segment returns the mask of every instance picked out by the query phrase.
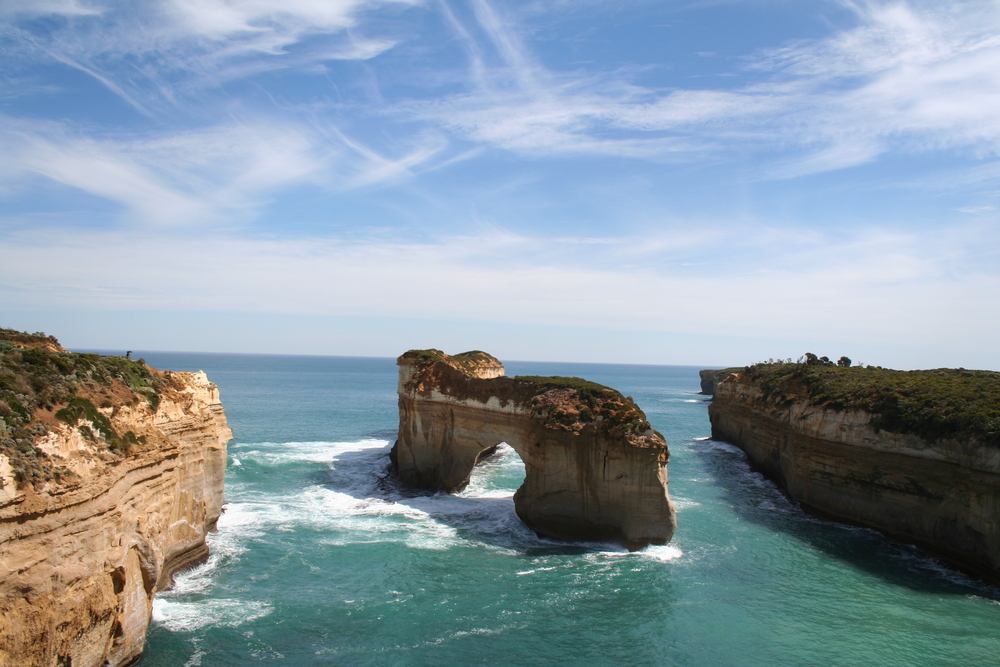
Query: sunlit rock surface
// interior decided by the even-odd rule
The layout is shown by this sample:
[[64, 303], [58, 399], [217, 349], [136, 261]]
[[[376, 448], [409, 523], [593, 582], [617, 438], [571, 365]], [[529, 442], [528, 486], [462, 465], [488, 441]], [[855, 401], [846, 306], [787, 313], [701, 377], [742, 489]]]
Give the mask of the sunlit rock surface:
[[475, 464], [502, 442], [509, 444], [525, 463], [526, 478], [513, 498], [518, 516], [539, 535], [574, 541], [614, 541], [633, 549], [669, 542], [676, 526], [675, 512], [667, 491], [668, 448], [662, 436], [651, 428], [636, 403], [611, 389], [576, 378], [508, 378], [499, 360], [479, 351], [450, 357], [436, 350], [415, 350], [399, 357], [399, 437], [392, 451], [392, 460], [401, 482], [430, 491], [456, 492], [467, 484]]
[[790, 383], [767, 391], [761, 382], [744, 373], [733, 375], [719, 383], [709, 411], [713, 438], [737, 445], [746, 452], [751, 462], [787, 490], [804, 508], [822, 516], [875, 528], [894, 538], [920, 545], [956, 566], [992, 580], [1000, 582], [1000, 449], [971, 439], [934, 439], [877, 428], [869, 411], [850, 409], [832, 409], [812, 404], [806, 387]]
[[85, 419], [64, 424], [39, 408], [34, 419], [48, 422], [34, 441], [35, 456], [64, 470], [61, 478], [19, 484], [8, 456], [0, 455], [0, 608], [0, 664], [5, 667], [56, 666], [89, 667], [126, 665], [143, 652], [154, 593], [169, 586], [173, 571], [207, 557], [206, 533], [213, 529], [222, 509], [226, 446], [231, 437], [217, 389], [202, 373], [152, 373], [162, 379], [157, 404], [137, 397], [117, 380], [103, 387], [94, 382], [78, 382], [81, 391], [108, 397], [98, 409], [118, 434], [130, 433], [128, 449], [112, 449], [95, 424]]

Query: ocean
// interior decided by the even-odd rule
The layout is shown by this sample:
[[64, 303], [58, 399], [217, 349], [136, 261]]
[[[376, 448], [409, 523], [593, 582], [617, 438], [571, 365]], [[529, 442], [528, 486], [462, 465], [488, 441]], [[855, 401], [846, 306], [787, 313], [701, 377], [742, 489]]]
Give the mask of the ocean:
[[671, 544], [631, 553], [608, 544], [568, 544], [537, 537], [515, 517], [512, 496], [525, 474], [518, 456], [508, 447], [476, 469], [470, 486], [460, 495], [425, 495], [402, 488], [387, 474], [388, 456], [398, 424], [394, 359], [136, 352], [157, 369], [205, 370], [219, 387], [234, 438], [229, 447], [225, 511], [209, 541], [212, 555], [206, 563], [178, 575], [173, 589], [157, 595], [142, 667], [278, 665], [423, 666], [460, 665], [957, 665], [992, 665], [1000, 661], [1000, 591], [944, 567], [915, 548], [886, 540], [876, 532], [810, 517], [749, 466], [738, 448], [711, 440], [706, 406], [695, 367], [505, 362], [508, 374], [573, 375], [604, 383], [633, 397], [670, 444], [670, 492], [678, 511], [678, 529]]

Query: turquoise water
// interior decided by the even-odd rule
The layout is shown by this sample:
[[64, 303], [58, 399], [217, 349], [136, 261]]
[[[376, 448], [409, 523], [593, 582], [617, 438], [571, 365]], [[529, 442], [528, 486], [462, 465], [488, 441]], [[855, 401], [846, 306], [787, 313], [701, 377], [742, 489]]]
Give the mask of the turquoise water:
[[158, 595], [143, 667], [277, 665], [784, 665], [992, 665], [1000, 658], [1000, 593], [941, 566], [911, 547], [890, 542], [873, 532], [807, 517], [750, 467], [737, 449], [708, 439], [707, 403], [698, 394], [698, 368], [507, 362], [508, 374], [576, 375], [610, 385], [635, 398], [671, 446], [670, 491], [678, 509], [679, 528], [671, 545], [630, 554], [609, 545], [569, 545], [537, 538], [514, 516], [512, 495], [523, 477], [523, 466], [510, 448], [477, 469], [469, 489], [457, 496], [413, 495], [385, 476], [396, 424], [396, 368], [392, 359], [189, 354], [143, 352], [147, 362], [161, 369], [205, 370], [219, 386], [235, 439], [229, 446], [225, 512], [211, 541], [210, 562], [180, 575], [173, 590]]

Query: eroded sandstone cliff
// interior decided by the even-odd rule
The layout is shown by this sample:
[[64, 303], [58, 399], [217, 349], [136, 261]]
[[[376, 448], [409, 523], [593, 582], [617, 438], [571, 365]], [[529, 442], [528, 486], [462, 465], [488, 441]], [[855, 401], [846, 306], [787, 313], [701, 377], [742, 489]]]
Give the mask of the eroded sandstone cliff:
[[[154, 594], [168, 586], [174, 572], [207, 556], [206, 533], [213, 529], [222, 509], [226, 445], [231, 436], [216, 387], [201, 373], [161, 373], [130, 361], [71, 354], [59, 349], [14, 347], [0, 343], [0, 353], [8, 363], [0, 374], [4, 413], [0, 418], [0, 482], [0, 606], [4, 612], [0, 632], [0, 666], [120, 666], [134, 661], [143, 650]], [[38, 378], [61, 378], [54, 392]]]
[[922, 371], [916, 376], [883, 369], [834, 368], [787, 364], [770, 369], [765, 366], [729, 377], [719, 384], [709, 410], [713, 438], [741, 446], [753, 463], [787, 490], [805, 509], [832, 518], [875, 528], [895, 538], [922, 546], [959, 567], [1000, 582], [1000, 449], [997, 442], [996, 408], [988, 396], [1000, 390], [1000, 374], [955, 370]]
[[576, 378], [506, 377], [501, 362], [480, 351], [450, 357], [436, 350], [411, 351], [399, 357], [399, 437], [390, 455], [399, 478], [406, 484], [432, 491], [454, 492], [465, 487], [476, 463], [503, 441], [513, 447], [525, 464], [526, 479], [513, 498], [518, 516], [537, 533], [559, 539], [614, 541], [633, 549], [669, 541], [676, 526], [675, 512], [667, 491], [667, 446], [662, 436], [650, 427], [644, 415], [632, 400], [611, 389]]

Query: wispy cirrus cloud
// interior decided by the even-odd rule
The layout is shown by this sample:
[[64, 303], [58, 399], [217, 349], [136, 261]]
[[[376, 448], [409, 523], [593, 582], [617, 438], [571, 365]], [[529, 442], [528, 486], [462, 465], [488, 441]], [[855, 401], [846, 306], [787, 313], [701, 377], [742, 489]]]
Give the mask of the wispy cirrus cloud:
[[[88, 74], [143, 114], [152, 115], [165, 112], [181, 102], [198, 104], [190, 96], [227, 82], [278, 69], [297, 69], [332, 60], [363, 60], [372, 58], [395, 46], [396, 40], [383, 36], [369, 36], [357, 31], [361, 14], [388, 5], [410, 6], [415, 0], [253, 0], [238, 3], [225, 0], [159, 0], [143, 4], [114, 0], [50, 0], [41, 4], [18, 3], [0, 16], [6, 15], [9, 48], [30, 58], [48, 58]], [[62, 20], [47, 31], [26, 28], [17, 21], [27, 15], [59, 16]]]
[[858, 24], [817, 40], [800, 41], [747, 56], [743, 72], [752, 82], [736, 89], [653, 89], [632, 84], [619, 73], [582, 76], [572, 72], [556, 72], [542, 66], [520, 38], [516, 24], [503, 20], [485, 0], [475, 1], [475, 28], [462, 24], [450, 10], [446, 15], [470, 57], [470, 89], [464, 93], [409, 105], [404, 110], [440, 124], [464, 138], [524, 154], [549, 155], [589, 153], [631, 156], [648, 159], [714, 159], [729, 146], [770, 155], [772, 177], [784, 178], [862, 164], [890, 151], [956, 150], [981, 156], [1000, 152], [1000, 87], [1000, 9], [993, 3], [956, 2], [942, 8], [931, 2], [882, 2], [850, 3]]
[[341, 133], [322, 133], [307, 125], [263, 119], [187, 131], [132, 135], [122, 133], [96, 138], [64, 123], [28, 121], [6, 118], [0, 131], [0, 150], [7, 158], [0, 170], [0, 178], [13, 190], [35, 176], [115, 202], [124, 208], [132, 222], [156, 227], [249, 222], [283, 187], [311, 184], [335, 191], [382, 184], [403, 178], [435, 159], [441, 147], [440, 138], [431, 135], [422, 138], [401, 155], [389, 156]]
[[[228, 98], [218, 86], [276, 69], [303, 70], [337, 59], [360, 60], [372, 58], [395, 46], [396, 40], [358, 30], [364, 13], [389, 6], [408, 7], [411, 0], [253, 0], [235, 3], [224, 0], [159, 0], [145, 4], [113, 0], [52, 0], [42, 3], [5, 5], [0, 20], [6, 31], [5, 47], [17, 66], [54, 61], [80, 71], [149, 119], [142, 130], [66, 120], [49, 121], [4, 117], [0, 143], [5, 150], [4, 189], [11, 193], [26, 176], [42, 177], [120, 204], [140, 224], [174, 225], [251, 219], [282, 187], [312, 183], [336, 191], [385, 183], [407, 177], [442, 150], [440, 133], [424, 132], [377, 149], [339, 127], [336, 119], [278, 100], [265, 115], [241, 98]], [[7, 97], [25, 91], [25, 78], [6, 72]], [[45, 24], [30, 22], [41, 15], [52, 19]]]
[[[958, 150], [980, 157], [1000, 154], [1000, 120], [991, 110], [1000, 106], [1000, 8], [994, 3], [868, 3], [855, 5], [860, 26], [812, 43], [793, 45], [770, 51], [753, 66], [776, 77], [769, 87], [787, 93], [799, 106], [799, 117], [786, 119], [781, 125], [794, 132], [804, 144], [815, 143], [820, 151], [855, 152], [857, 157], [843, 161], [845, 166], [864, 162], [884, 151]], [[806, 172], [812, 166], [803, 162]]]
[[[5, 136], [17, 146], [22, 172], [33, 173], [122, 203], [148, 221], [169, 210], [173, 219], [219, 219], [224, 211], [252, 211], [283, 185], [318, 182], [335, 190], [405, 180], [421, 169], [449, 163], [489, 146], [528, 157], [617, 156], [660, 162], [714, 163], [750, 155], [764, 178], [784, 179], [865, 164], [884, 154], [944, 150], [989, 158], [1000, 151], [1000, 60], [1000, 9], [971, 2], [955, 2], [944, 8], [923, 1], [852, 3], [856, 24], [821, 38], [758, 51], [743, 59], [744, 86], [658, 89], [633, 83], [626, 71], [556, 71], [537, 58], [514, 9], [476, 0], [462, 6], [442, 0], [425, 7], [436, 11], [466, 54], [467, 69], [447, 93], [424, 95], [414, 88], [383, 98], [377, 87], [370, 100], [355, 97], [350, 103], [274, 98], [272, 120], [244, 110], [245, 98], [207, 102], [219, 85], [279, 68], [307, 69], [334, 58], [371, 58], [398, 44], [376, 15], [412, 5], [411, 0], [253, 0], [249, 2], [169, 0], [141, 4], [95, 0], [52, 0], [35, 11], [63, 16], [49, 32], [31, 32], [17, 21], [29, 5], [14, 4], [7, 15], [11, 44], [80, 70], [152, 119], [179, 114], [182, 123], [142, 135], [108, 132], [88, 137], [82, 126], [61, 121], [63, 137], [51, 139], [52, 129], [9, 129]], [[389, 138], [379, 147], [344, 128], [352, 122], [369, 125], [368, 137]], [[234, 135], [242, 138], [229, 149], [201, 151], [201, 142], [227, 144]], [[126, 184], [144, 195], [128, 195]]]
[[[739, 330], [740, 335], [885, 342], [946, 349], [986, 348], [1000, 318], [996, 210], [1000, 196], [1000, 6], [994, 2], [901, 0], [847, 2], [820, 38], [763, 42], [776, 32], [795, 39], [804, 20], [817, 28], [819, 10], [809, 3], [779, 3], [783, 26], [747, 37], [747, 53], [703, 57], [719, 14], [711, 2], [683, 3], [695, 37], [670, 51], [669, 30], [642, 33], [643, 44], [621, 45], [621, 26], [607, 27], [609, 15], [640, 6], [630, 19], [649, 18], [648, 3], [417, 0], [12, 0], [0, 6], [1, 83], [0, 190], [6, 207], [0, 221], [0, 301], [7, 309], [213, 311], [430, 319], [493, 323], [691, 333]], [[872, 182], [822, 173], [866, 163]], [[116, 206], [123, 215], [105, 225]]]
[[86, 0], [8, 0], [0, 6], [0, 16], [28, 15], [33, 16], [72, 16], [95, 15], [100, 14], [100, 9], [93, 3]]
[[213, 222], [253, 211], [276, 187], [314, 177], [325, 167], [329, 157], [314, 149], [308, 137], [294, 127], [251, 125], [219, 127], [157, 136], [97, 138], [81, 134], [62, 124], [7, 120], [0, 136], [0, 146], [9, 159], [6, 176], [10, 179], [41, 177], [121, 204], [139, 222], [156, 225], [185, 225]]

